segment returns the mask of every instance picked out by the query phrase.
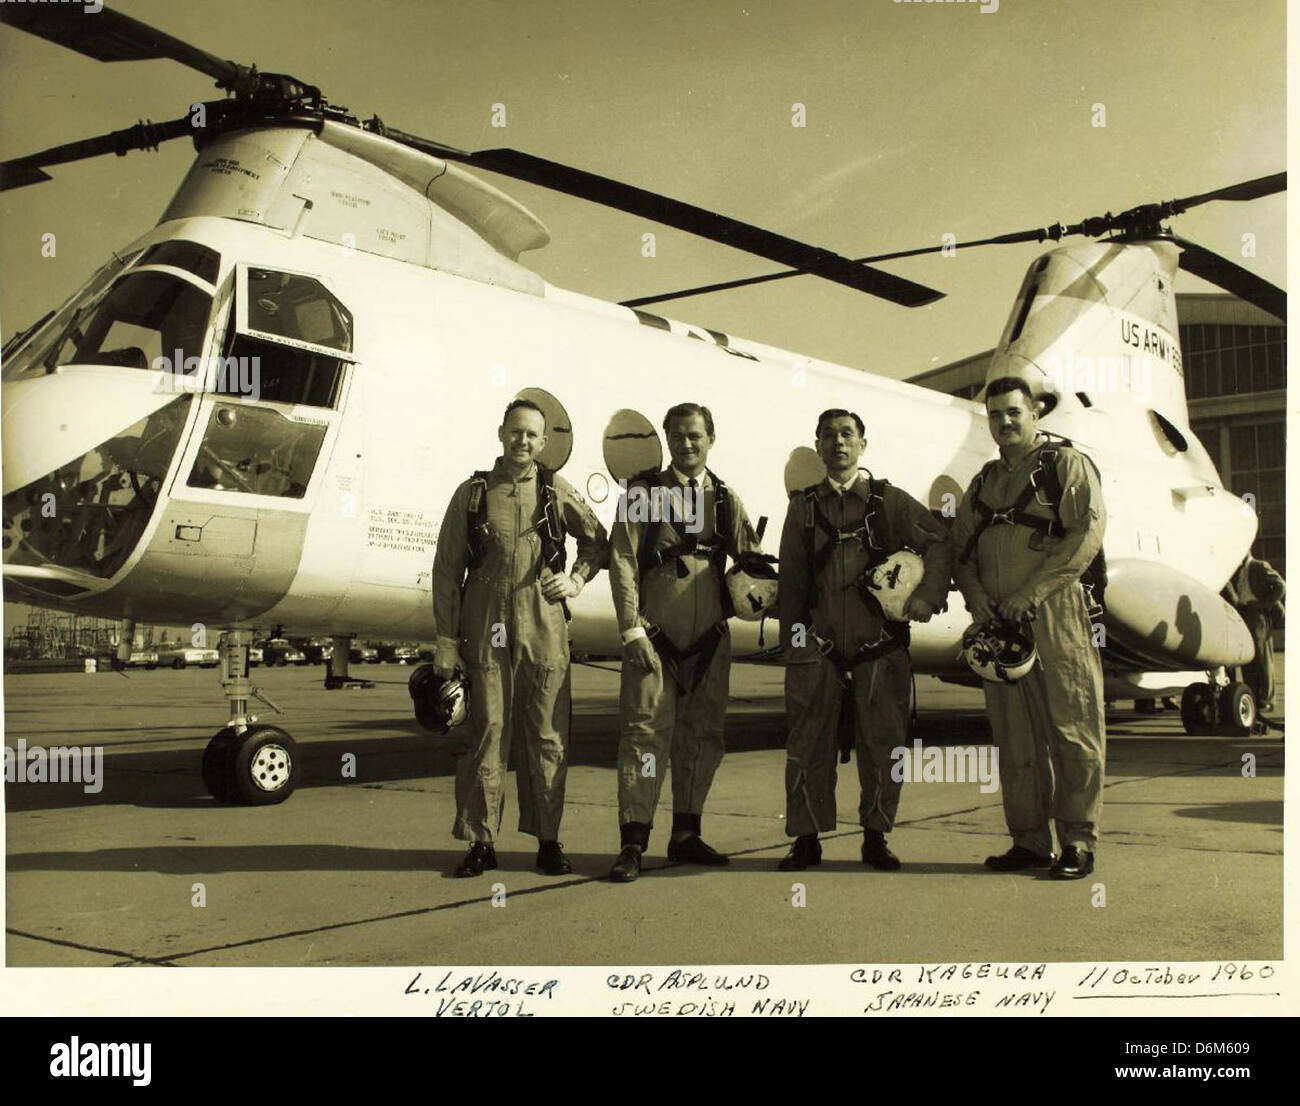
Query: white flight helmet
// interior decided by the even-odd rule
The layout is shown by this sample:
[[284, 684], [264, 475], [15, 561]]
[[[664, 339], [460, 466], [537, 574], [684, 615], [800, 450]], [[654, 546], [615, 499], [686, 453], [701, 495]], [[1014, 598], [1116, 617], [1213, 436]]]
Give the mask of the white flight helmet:
[[961, 655], [975, 673], [987, 682], [1014, 683], [1027, 675], [1037, 661], [1036, 647], [1027, 625], [995, 620], [971, 625], [963, 635]]
[[906, 620], [905, 610], [907, 603], [923, 576], [924, 563], [921, 557], [909, 550], [902, 550], [891, 555], [873, 569], [868, 577], [867, 584], [889, 620], [902, 621]]
[[426, 664], [416, 668], [408, 682], [408, 690], [413, 700], [417, 720], [424, 729], [444, 735], [467, 720], [469, 712], [469, 680], [458, 671], [451, 677], [445, 678], [437, 676], [432, 665]]
[[778, 576], [773, 566], [774, 558], [766, 555], [749, 555], [742, 558], [726, 572], [725, 579], [735, 616], [743, 621], [759, 621], [776, 606], [778, 591]]

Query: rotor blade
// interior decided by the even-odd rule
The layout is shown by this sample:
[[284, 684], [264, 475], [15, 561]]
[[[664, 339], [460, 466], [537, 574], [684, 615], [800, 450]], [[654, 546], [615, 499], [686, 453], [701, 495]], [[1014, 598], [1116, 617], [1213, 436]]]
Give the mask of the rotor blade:
[[218, 58], [133, 18], [105, 8], [94, 13], [85, 11], [82, 4], [30, 4], [4, 3], [0, 6], [0, 21], [97, 60], [107, 62], [133, 60], [170, 59], [213, 77], [224, 87], [231, 87], [247, 70], [236, 63]]
[[177, 119], [160, 123], [143, 122], [125, 129], [53, 147], [38, 153], [0, 163], [0, 191], [7, 190], [51, 179], [42, 167], [113, 153], [123, 157], [130, 150], [156, 148], [159, 143], [193, 133], [191, 117], [187, 115]]
[[[1060, 224], [1050, 227], [1018, 232], [950, 245], [941, 244], [854, 259], [858, 265], [940, 252], [945, 249], [959, 249], [991, 244], [1009, 244], [1032, 241], [1059, 240], [1064, 230]], [[633, 308], [676, 299], [754, 285], [804, 275], [802, 270], [790, 269], [748, 278], [743, 278], [622, 301], [620, 305]]]
[[886, 272], [870, 268], [839, 255], [690, 204], [565, 165], [509, 149], [495, 149], [470, 153], [385, 127], [384, 135], [436, 156], [539, 185], [649, 219], [794, 267], [797, 271], [809, 273], [908, 306], [920, 306], [941, 298], [943, 293]]
[[1285, 190], [1287, 173], [1281, 172], [1189, 197], [1178, 199], [1172, 202], [1180, 210], [1186, 210], [1191, 207], [1214, 200], [1247, 201]]
[[1180, 267], [1216, 285], [1282, 320], [1286, 319], [1286, 295], [1284, 291], [1222, 256], [1181, 237], [1172, 238], [1183, 250], [1180, 260]]

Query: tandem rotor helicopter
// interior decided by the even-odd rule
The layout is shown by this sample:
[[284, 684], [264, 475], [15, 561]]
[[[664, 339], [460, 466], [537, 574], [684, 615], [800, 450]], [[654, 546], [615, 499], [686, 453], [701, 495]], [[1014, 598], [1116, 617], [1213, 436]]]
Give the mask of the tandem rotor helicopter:
[[[169, 58], [213, 78], [225, 95], [168, 122], [140, 124], [2, 163], [3, 189], [45, 182], [53, 165], [190, 137], [198, 154], [157, 225], [119, 252], [62, 306], [7, 342], [3, 352], [3, 574], [6, 599], [124, 620], [203, 625], [222, 632], [222, 682], [230, 718], [204, 752], [204, 782], [218, 799], [254, 805], [282, 802], [297, 784], [299, 752], [289, 734], [250, 715], [249, 648], [257, 626], [335, 637], [333, 688], [345, 685], [352, 636], [432, 637], [430, 569], [442, 511], [503, 409], [502, 367], [546, 410], [551, 431], [543, 461], [565, 473], [610, 524], [619, 480], [656, 462], [661, 446], [651, 416], [684, 396], [709, 405], [731, 425], [762, 425], [763, 437], [728, 439], [719, 464], [746, 477], [741, 490], [753, 516], [783, 517], [788, 487], [811, 482], [797, 449], [788, 464], [764, 443], [805, 441], [819, 411], [833, 403], [864, 412], [872, 465], [944, 514], [993, 451], [981, 404], [674, 321], [644, 309], [661, 296], [617, 305], [554, 287], [516, 260], [549, 240], [545, 226], [519, 203], [462, 167], [490, 171], [620, 209], [782, 263], [787, 271], [720, 287], [807, 273], [913, 308], [942, 293], [874, 267], [876, 262], [940, 251], [940, 245], [855, 260], [629, 185], [507, 148], [468, 152], [352, 114], [303, 81], [223, 60], [107, 8], [88, 20], [71, 5], [2, 5], [0, 21], [103, 62]], [[1049, 408], [1043, 425], [1088, 452], [1104, 476], [1109, 574], [1104, 620], [1109, 695], [1191, 685], [1182, 699], [1187, 728], [1250, 731], [1256, 711], [1249, 689], [1223, 674], [1254, 655], [1248, 628], [1219, 592], [1252, 544], [1258, 523], [1251, 508], [1229, 492], [1189, 426], [1172, 286], [1181, 267], [1283, 318], [1286, 293], [1161, 224], [1207, 201], [1247, 201], [1286, 189], [1282, 173], [1193, 196], [961, 245], [1094, 240], [1053, 248], [1033, 261], [1012, 306], [988, 376], [1021, 375]], [[912, 629], [913, 668], [944, 677], [970, 676], [956, 655], [968, 617], [955, 590], [947, 611]], [[573, 649], [615, 655], [620, 645], [604, 573], [573, 603]], [[738, 623], [736, 653], [759, 655], [757, 625]], [[1086, 361], [1115, 378], [1092, 386], [1075, 371]]]

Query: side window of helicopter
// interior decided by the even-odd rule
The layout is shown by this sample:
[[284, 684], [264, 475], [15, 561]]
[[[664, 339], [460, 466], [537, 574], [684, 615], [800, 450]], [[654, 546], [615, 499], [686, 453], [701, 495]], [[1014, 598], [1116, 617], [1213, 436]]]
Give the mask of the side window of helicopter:
[[[235, 322], [213, 390], [232, 399], [218, 402], [211, 411], [187, 486], [290, 499], [304, 499], [332, 419], [326, 412], [338, 407], [347, 365], [352, 361], [353, 316], [346, 306], [316, 277], [239, 264], [236, 275]], [[323, 409], [319, 415], [303, 412], [302, 407]]]
[[228, 347], [228, 363], [232, 360], [241, 371], [233, 381], [219, 377], [216, 390], [227, 394], [248, 393], [247, 378], [255, 380], [255, 398], [265, 401], [333, 408], [337, 404], [345, 365], [352, 349], [353, 317], [347, 307], [313, 276], [240, 266], [237, 276], [236, 326]]
[[304, 497], [326, 433], [327, 425], [292, 418], [272, 409], [232, 402], [217, 404], [210, 415], [188, 483], [192, 487], [295, 499]]

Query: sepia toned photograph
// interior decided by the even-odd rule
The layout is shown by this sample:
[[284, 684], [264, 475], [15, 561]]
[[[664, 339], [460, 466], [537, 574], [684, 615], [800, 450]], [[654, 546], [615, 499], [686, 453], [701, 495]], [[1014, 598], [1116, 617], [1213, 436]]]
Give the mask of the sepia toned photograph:
[[[137, 968], [379, 968], [390, 1013], [665, 1015], [1102, 1014], [1168, 998], [1161, 1012], [1283, 1014], [1291, 1001], [1283, 965], [1287, 376], [1287, 3], [832, 0], [803, 4], [352, 0], [0, 3], [0, 328], [2, 332], [5, 966], [57, 983], [70, 968]], [[128, 976], [168, 1009], [160, 972]]]

